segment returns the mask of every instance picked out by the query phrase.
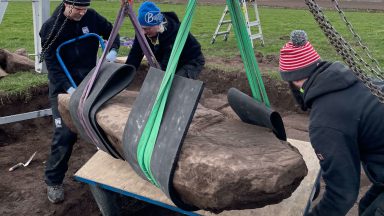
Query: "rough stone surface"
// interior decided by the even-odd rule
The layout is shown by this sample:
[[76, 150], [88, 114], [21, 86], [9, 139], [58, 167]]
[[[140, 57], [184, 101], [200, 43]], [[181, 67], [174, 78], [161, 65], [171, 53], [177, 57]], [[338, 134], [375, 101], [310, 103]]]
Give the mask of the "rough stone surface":
[[197, 204], [200, 208], [216, 212], [224, 210], [255, 208], [277, 203], [290, 196], [307, 173], [307, 168], [300, 154], [289, 143], [278, 141], [271, 132], [267, 129], [252, 125], [248, 125], [238, 121], [225, 119], [220, 122], [213, 123], [204, 128], [200, 128], [199, 132], [189, 133], [186, 138], [180, 156], [173, 183], [175, 188], [182, 196], [184, 202]]
[[28, 57], [28, 54], [26, 49], [25, 48], [21, 48], [14, 51], [16, 52], [13, 53], [20, 55], [27, 57]]
[[[208, 109], [199, 104], [181, 150], [173, 181], [174, 186], [183, 201], [203, 209], [218, 212], [225, 210], [257, 208], [277, 203], [290, 196], [307, 174], [307, 168], [303, 159], [296, 149], [288, 143], [279, 141], [269, 129], [247, 124], [240, 121], [226, 118], [224, 114], [214, 110]], [[107, 104], [97, 113], [97, 121], [106, 133], [110, 135], [110, 139], [117, 150], [122, 151], [122, 133], [135, 97], [135, 93], [124, 91]], [[59, 95], [59, 109], [65, 122], [72, 128], [67, 108], [69, 99], [69, 95]]]
[[23, 50], [18, 50], [18, 51], [14, 53], [10, 52], [9, 51], [4, 49], [0, 49], [0, 71], [1, 69], [4, 71], [0, 72], [0, 77], [5, 76], [8, 74], [6, 73], [11, 74], [20, 71], [29, 71], [34, 69], [35, 65], [34, 61], [30, 60], [23, 52]]

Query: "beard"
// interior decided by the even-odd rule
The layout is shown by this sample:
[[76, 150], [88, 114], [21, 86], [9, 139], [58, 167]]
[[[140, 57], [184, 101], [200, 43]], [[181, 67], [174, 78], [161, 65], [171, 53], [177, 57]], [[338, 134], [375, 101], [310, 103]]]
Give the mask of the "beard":
[[289, 82], [289, 87], [295, 100], [299, 106], [300, 106], [301, 110], [306, 111], [308, 110], [308, 108], [305, 103], [304, 100], [303, 93], [301, 93], [297, 87], [291, 82]]

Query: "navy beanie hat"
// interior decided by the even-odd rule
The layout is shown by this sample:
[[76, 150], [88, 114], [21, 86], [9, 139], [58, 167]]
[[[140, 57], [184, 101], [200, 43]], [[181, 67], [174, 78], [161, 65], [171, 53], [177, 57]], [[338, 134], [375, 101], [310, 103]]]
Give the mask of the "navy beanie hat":
[[163, 20], [163, 16], [161, 13], [160, 8], [156, 6], [153, 2], [145, 1], [147, 2], [142, 3], [138, 11], [138, 20], [141, 26], [155, 26], [161, 24]]
[[85, 7], [90, 6], [90, 1], [92, 0], [64, 0], [64, 2], [70, 5], [78, 6], [81, 7]]

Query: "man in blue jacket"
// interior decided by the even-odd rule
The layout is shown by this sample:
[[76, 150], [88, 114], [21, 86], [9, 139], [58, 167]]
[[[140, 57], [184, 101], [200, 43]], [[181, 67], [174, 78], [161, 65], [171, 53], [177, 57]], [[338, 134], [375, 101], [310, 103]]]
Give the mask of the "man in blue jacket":
[[310, 116], [309, 133], [311, 143], [320, 162], [323, 179], [326, 185], [326, 190], [321, 200], [311, 211], [309, 215], [339, 216], [344, 215], [352, 208], [359, 194], [361, 166], [372, 183], [371, 187], [359, 202], [359, 215], [383, 215], [384, 211], [384, 106], [364, 85], [361, 81], [357, 79], [349, 68], [338, 62], [323, 61], [307, 39], [305, 31], [296, 30], [291, 33], [291, 40], [280, 50], [280, 73], [283, 80], [288, 81], [295, 98], [303, 110], [310, 109]]
[[[76, 134], [72, 133], [62, 121], [58, 109], [58, 103], [57, 96], [61, 93], [74, 93], [74, 89], [59, 63], [55, 53], [58, 46], [67, 41], [87, 33], [95, 33], [107, 40], [112, 30], [112, 24], [94, 10], [89, 8], [90, 0], [64, 0], [56, 9], [51, 18], [44, 23], [40, 31], [41, 42], [45, 61], [48, 70], [49, 88], [49, 96], [55, 128], [54, 134], [51, 147], [51, 153], [46, 165], [45, 176], [45, 181], [48, 187], [47, 188], [48, 199], [53, 203], [58, 203], [64, 200], [63, 180], [68, 167], [68, 163], [72, 150], [73, 146], [77, 139]], [[99, 41], [96, 37], [89, 37], [64, 46], [61, 50], [60, 54], [74, 81], [78, 85], [95, 66], [96, 64]], [[107, 56], [107, 60], [113, 61], [116, 57], [117, 51], [119, 47], [119, 37], [117, 37], [114, 42], [111, 50]]]
[[[172, 12], [165, 12], [161, 13], [160, 9], [153, 2], [146, 1], [140, 5], [138, 12], [138, 20], [143, 30], [149, 45], [161, 67], [161, 69], [165, 71], [168, 63], [175, 40], [180, 26], [180, 22], [176, 14]], [[193, 35], [190, 32], [185, 44], [177, 65], [176, 74], [185, 77], [193, 79], [197, 79], [205, 63], [204, 57], [201, 51], [201, 47], [199, 43]], [[139, 67], [144, 55], [137, 38], [135, 38], [132, 48], [125, 63], [132, 65], [137, 69]]]

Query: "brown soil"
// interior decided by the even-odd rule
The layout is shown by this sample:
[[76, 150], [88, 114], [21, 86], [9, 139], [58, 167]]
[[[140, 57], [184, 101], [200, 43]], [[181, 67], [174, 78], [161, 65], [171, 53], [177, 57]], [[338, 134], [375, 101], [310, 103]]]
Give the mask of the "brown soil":
[[[91, 145], [79, 140], [75, 146], [70, 160], [69, 167], [64, 184], [66, 191], [66, 199], [63, 204], [53, 205], [46, 199], [46, 186], [44, 182], [44, 167], [50, 151], [50, 144], [53, 130], [53, 124], [50, 116], [42, 118], [4, 125], [0, 125], [0, 175], [2, 179], [0, 183], [0, 215], [101, 215], [86, 184], [75, 181], [72, 176], [97, 150]], [[265, 85], [272, 105], [283, 117], [288, 137], [296, 139], [308, 141], [308, 118], [306, 114], [298, 111], [294, 104], [286, 84], [264, 76]], [[225, 93], [229, 87], [236, 87], [246, 93], [250, 92], [244, 72], [228, 73], [217, 70], [210, 70], [204, 69], [201, 78], [206, 83], [206, 89], [204, 93], [204, 105], [213, 109], [222, 109], [226, 106], [225, 101]], [[33, 88], [27, 96], [11, 98], [0, 96], [0, 116], [5, 116], [48, 108], [47, 87]], [[178, 215], [161, 208], [132, 199], [125, 199], [126, 204], [124, 210], [125, 215]], [[297, 8], [305, 6], [302, 1], [296, 1], [258, 0], [259, 5]], [[357, 1], [348, 1], [345, 6], [352, 8], [383, 10], [384, 6], [382, 2], [378, 3]], [[35, 158], [29, 166], [20, 168], [12, 172], [7, 171], [10, 167], [19, 162], [24, 162], [37, 150]], [[277, 64], [276, 57], [270, 56], [261, 59], [265, 62], [259, 64], [261, 69], [276, 68]], [[240, 58], [236, 57], [230, 60], [214, 59], [207, 60], [223, 64], [241, 64]], [[133, 85], [132, 89], [138, 89], [145, 73], [141, 72]], [[225, 0], [201, 0], [200, 3], [225, 3]], [[366, 178], [362, 178], [362, 192], [366, 191], [369, 183]], [[347, 215], [357, 215], [356, 206]], [[181, 0], [175, 0], [171, 2], [186, 2]], [[320, 1], [321, 5], [326, 1]]]

